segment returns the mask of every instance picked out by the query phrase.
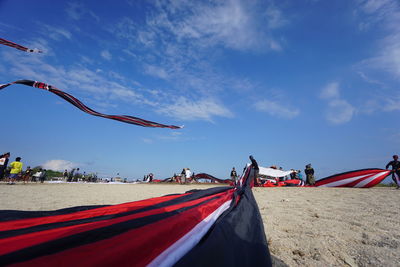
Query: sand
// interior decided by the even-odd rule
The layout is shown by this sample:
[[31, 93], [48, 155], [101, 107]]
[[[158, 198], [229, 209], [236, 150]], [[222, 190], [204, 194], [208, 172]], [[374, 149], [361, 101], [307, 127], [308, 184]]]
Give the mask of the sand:
[[[389, 188], [356, 189], [348, 188], [254, 188], [253, 191], [260, 209], [270, 250], [276, 266], [400, 266], [400, 190]], [[48, 184], [9, 185], [0, 184], [0, 209], [33, 210], [52, 210], [75, 206], [115, 204], [144, 199], [174, 193], [182, 193], [191, 189], [205, 189], [215, 185], [180, 185], [146, 184], [113, 185], [101, 184]]]

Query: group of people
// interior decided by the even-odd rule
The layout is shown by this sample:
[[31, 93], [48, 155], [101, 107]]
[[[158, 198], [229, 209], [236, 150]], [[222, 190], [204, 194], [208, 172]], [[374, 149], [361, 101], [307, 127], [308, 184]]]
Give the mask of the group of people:
[[190, 168], [183, 168], [179, 176], [178, 174], [177, 176], [176, 172], [172, 178], [172, 181], [174, 181], [180, 184], [184, 184], [189, 183], [193, 181], [194, 181], [194, 173], [191, 172]]
[[31, 169], [29, 165], [24, 172], [23, 169], [23, 164], [21, 161], [21, 157], [16, 157], [15, 160], [8, 165], [10, 156], [12, 155], [8, 152], [0, 155], [0, 180], [7, 180], [9, 185], [14, 185], [17, 180], [21, 180], [25, 183], [30, 181], [35, 182], [39, 181], [43, 183], [46, 177], [46, 170], [41, 168], [34, 173], [33, 169]]
[[87, 175], [86, 172], [81, 173], [80, 170], [80, 168], [74, 168], [69, 171], [66, 169], [64, 170], [63, 175], [63, 180], [65, 180], [67, 182], [76, 182], [80, 181], [89, 182], [96, 182], [99, 180], [96, 174], [90, 173], [92, 174]]

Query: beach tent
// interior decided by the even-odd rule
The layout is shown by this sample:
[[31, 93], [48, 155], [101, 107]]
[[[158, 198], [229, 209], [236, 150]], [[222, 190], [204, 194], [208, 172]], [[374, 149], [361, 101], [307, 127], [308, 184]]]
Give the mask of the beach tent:
[[285, 171], [272, 168], [262, 167], [260, 165], [259, 170], [259, 175], [263, 175], [265, 176], [277, 178], [281, 177], [285, 177], [285, 176], [289, 175], [295, 171]]
[[251, 189], [258, 171], [257, 163], [252, 158], [252, 164], [245, 169], [236, 187], [217, 187], [204, 190], [197, 190], [111, 206], [84, 206], [52, 211], [0, 211], [0, 265], [47, 266], [213, 266], [271, 266], [271, 260], [260, 213]]

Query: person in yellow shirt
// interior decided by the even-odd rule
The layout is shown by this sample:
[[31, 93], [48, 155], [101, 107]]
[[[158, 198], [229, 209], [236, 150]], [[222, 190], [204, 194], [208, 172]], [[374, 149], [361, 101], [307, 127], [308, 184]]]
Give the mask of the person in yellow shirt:
[[9, 178], [9, 184], [15, 184], [15, 181], [18, 176], [22, 171], [23, 164], [21, 161], [21, 157], [17, 157], [10, 165], [11, 168]]

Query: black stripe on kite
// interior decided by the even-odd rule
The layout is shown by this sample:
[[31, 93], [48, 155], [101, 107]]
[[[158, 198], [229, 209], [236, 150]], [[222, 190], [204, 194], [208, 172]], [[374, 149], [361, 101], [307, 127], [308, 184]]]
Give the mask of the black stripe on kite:
[[0, 261], [1, 265], [7, 265], [30, 260], [43, 256], [60, 252], [69, 249], [107, 239], [124, 233], [125, 232], [165, 219], [181, 213], [187, 210], [193, 209], [218, 198], [219, 197], [214, 197], [191, 206], [185, 207], [172, 211], [134, 219], [118, 223], [108, 226], [87, 231], [60, 238], [22, 249], [0, 256]]
[[0, 231], [0, 238], [7, 238], [19, 235], [27, 234], [29, 233], [47, 230], [76, 225], [107, 220], [122, 217], [165, 207], [183, 203], [194, 200], [217, 194], [225, 191], [231, 189], [230, 187], [223, 187], [221, 188], [213, 188], [206, 190], [197, 191], [192, 194], [187, 195], [174, 199], [139, 209], [131, 211], [112, 214], [79, 219], [60, 222], [37, 225], [31, 227], [18, 229], [14, 230]]
[[71, 95], [56, 88], [50, 85], [40, 82], [29, 80], [19, 80], [17, 81], [0, 85], [0, 90], [14, 84], [20, 84], [46, 90], [55, 94], [67, 101], [82, 111], [91, 115], [105, 118], [136, 125], [144, 127], [168, 128], [173, 129], [179, 129], [184, 127], [182, 126], [167, 125], [127, 115], [109, 115], [100, 113], [91, 109], [85, 105], [80, 101]]
[[15, 48], [22, 51], [36, 53], [42, 53], [42, 51], [38, 49], [31, 49], [15, 43], [2, 38], [0, 38], [0, 44]]
[[[262, 219], [257, 204], [250, 187], [247, 186], [241, 195], [240, 200], [236, 206], [232, 207], [219, 217], [210, 231], [196, 246], [182, 257], [173, 267], [197, 266], [199, 267], [206, 266], [272, 266], [269, 250], [265, 235]], [[248, 176], [247, 181], [253, 180], [256, 175], [256, 169], [252, 169]]]

